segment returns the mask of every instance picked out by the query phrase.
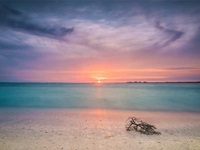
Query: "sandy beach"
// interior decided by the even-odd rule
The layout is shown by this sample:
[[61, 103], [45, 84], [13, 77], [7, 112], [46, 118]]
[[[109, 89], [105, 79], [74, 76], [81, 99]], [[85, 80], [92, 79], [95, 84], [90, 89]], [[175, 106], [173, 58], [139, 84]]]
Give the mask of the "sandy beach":
[[[0, 110], [0, 146], [2, 150], [33, 150], [44, 149], [53, 150], [57, 149], [72, 150], [92, 150], [96, 149], [105, 150], [127, 150], [131, 149], [156, 150], [166, 150], [170, 149], [183, 150], [196, 150], [200, 148], [200, 113], [155, 112], [151, 111], [150, 112], [140, 111], [120, 111], [97, 109], [29, 109], [8, 109], [4, 108]], [[156, 126], [158, 131], [160, 131], [162, 135], [145, 135], [132, 131], [125, 131], [125, 121], [130, 116], [138, 117], [147, 122]]]

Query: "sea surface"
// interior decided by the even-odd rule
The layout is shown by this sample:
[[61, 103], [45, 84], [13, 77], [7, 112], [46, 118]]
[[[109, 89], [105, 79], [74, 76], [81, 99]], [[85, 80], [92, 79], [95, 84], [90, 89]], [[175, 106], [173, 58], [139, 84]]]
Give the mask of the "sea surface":
[[99, 84], [82, 84], [60, 83], [0, 83], [0, 108], [57, 108], [93, 108], [106, 109], [129, 110], [168, 111], [181, 111], [196, 112], [200, 112], [200, 83], [141, 83]]

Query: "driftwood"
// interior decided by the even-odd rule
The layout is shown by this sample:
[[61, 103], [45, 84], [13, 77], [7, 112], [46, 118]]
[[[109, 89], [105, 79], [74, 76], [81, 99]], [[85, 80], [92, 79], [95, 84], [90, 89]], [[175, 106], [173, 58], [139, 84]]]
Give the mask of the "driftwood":
[[141, 133], [142, 134], [152, 135], [155, 134], [162, 134], [159, 132], [154, 130], [157, 128], [155, 126], [142, 121], [142, 120], [139, 119], [134, 117], [129, 117], [126, 122], [127, 122], [125, 126], [125, 127], [127, 131], [131, 131], [133, 130]]

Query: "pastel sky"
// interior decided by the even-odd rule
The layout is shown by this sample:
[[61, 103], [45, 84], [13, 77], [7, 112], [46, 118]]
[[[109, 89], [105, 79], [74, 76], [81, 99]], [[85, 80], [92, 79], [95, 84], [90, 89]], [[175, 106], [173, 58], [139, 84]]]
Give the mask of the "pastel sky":
[[200, 1], [196, 0], [167, 0], [143, 0], [133, 1], [129, 0], [125, 1], [113, 0], [75, 0], [71, 1], [63, 0], [46, 0], [42, 1], [36, 0], [32, 1], [14, 0], [0, 1], [0, 81], [5, 82], [82, 82], [95, 82], [99, 80], [103, 82], [149, 81], [200, 81]]

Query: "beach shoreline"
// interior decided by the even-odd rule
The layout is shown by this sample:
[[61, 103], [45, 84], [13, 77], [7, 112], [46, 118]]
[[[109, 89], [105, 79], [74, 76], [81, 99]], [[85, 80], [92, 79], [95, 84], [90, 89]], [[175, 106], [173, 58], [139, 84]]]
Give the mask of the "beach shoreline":
[[[131, 149], [172, 149], [180, 150], [189, 149], [196, 149], [200, 148], [200, 113], [184, 112], [172, 112], [150, 111], [125, 111], [101, 109], [56, 109], [12, 108], [4, 108], [0, 110], [0, 147], [4, 150], [27, 150], [46, 149], [50, 150], [59, 149], [73, 150], [92, 149], [102, 149], [106, 150], [115, 149], [115, 150], [122, 149], [126, 150]], [[152, 124], [156, 126], [161, 135], [145, 135], [132, 131], [125, 131], [125, 120], [131, 116], [137, 117], [148, 123]]]

